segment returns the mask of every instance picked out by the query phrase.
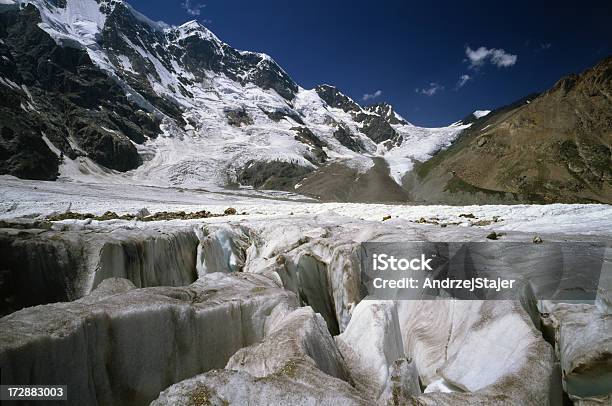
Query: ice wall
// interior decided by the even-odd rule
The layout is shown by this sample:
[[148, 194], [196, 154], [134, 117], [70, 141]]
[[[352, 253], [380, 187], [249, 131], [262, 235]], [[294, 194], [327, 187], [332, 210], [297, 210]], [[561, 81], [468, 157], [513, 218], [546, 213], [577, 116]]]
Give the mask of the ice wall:
[[71, 239], [57, 238], [46, 238], [51, 232], [43, 230], [0, 229], [0, 270], [3, 282], [1, 285], [0, 316], [11, 313], [24, 307], [32, 306], [44, 303], [73, 300], [81, 296], [84, 288], [80, 279], [87, 271], [84, 259], [85, 254], [81, 245]]
[[175, 384], [164, 391], [152, 404], [156, 406], [190, 404], [197, 397], [215, 405], [365, 405], [372, 404], [362, 398], [360, 392], [353, 387], [342, 357], [335, 344], [322, 317], [309, 307], [304, 307], [288, 313], [272, 323], [270, 331], [261, 342], [239, 350], [229, 361], [225, 369], [212, 371]]
[[92, 288], [96, 287], [100, 282], [109, 277], [116, 277], [129, 279], [138, 287], [161, 286], [182, 286], [191, 283], [197, 278], [196, 271], [196, 262], [198, 242], [198, 238], [191, 228], [162, 231], [155, 230], [116, 232], [111, 233], [103, 239], [102, 246], [98, 252], [97, 263], [95, 267]]
[[197, 250], [197, 271], [198, 275], [204, 275], [208, 273], [221, 272], [238, 272], [242, 271], [246, 260], [246, 251], [250, 243], [249, 229], [238, 225], [221, 224], [219, 225], [207, 225], [197, 226], [195, 229], [199, 242]]
[[59, 303], [25, 309], [0, 319], [0, 362], [3, 384], [67, 384], [69, 389], [68, 404], [146, 404], [158, 396], [161, 391], [173, 383], [214, 368], [223, 368], [231, 356], [239, 349], [257, 342], [263, 338], [270, 316], [279, 305], [288, 310], [297, 306], [297, 300], [292, 293], [274, 287], [262, 277], [242, 274], [226, 275], [218, 273], [202, 278], [188, 287], [158, 287], [138, 289], [121, 279], [107, 279], [91, 296], [69, 303]]
[[192, 227], [127, 229], [119, 227], [110, 230], [103, 227], [76, 227], [52, 226], [61, 230], [42, 228], [37, 224], [33, 224], [33, 228], [0, 228], [0, 268], [6, 281], [2, 289], [7, 290], [0, 305], [0, 314], [8, 314], [20, 308], [55, 302], [76, 300], [88, 294], [106, 278], [117, 277], [129, 279], [138, 287], [161, 286], [185, 286], [196, 280], [196, 260], [199, 241]]

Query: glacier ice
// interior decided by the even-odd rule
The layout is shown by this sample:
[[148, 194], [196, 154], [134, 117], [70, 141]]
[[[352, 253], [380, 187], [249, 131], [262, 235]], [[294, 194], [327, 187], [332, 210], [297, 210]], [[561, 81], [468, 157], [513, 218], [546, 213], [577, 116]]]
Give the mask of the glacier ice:
[[230, 357], [239, 349], [257, 342], [263, 338], [268, 320], [276, 307], [295, 308], [298, 304], [293, 294], [256, 275], [216, 273], [202, 277], [195, 283], [185, 287], [160, 287], [136, 289], [129, 282], [119, 279], [107, 279], [91, 296], [73, 302], [52, 304], [24, 309], [0, 319], [0, 364], [3, 374], [3, 383], [36, 384], [68, 384], [71, 404], [145, 404], [158, 396], [159, 392], [173, 383], [205, 371], [224, 367]]
[[590, 399], [595, 403], [609, 401], [612, 390], [612, 315], [591, 304], [559, 303], [554, 305], [547, 317], [553, 331], [555, 348], [562, 372], [564, 388], [572, 400], [587, 403]]
[[67, 230], [39, 229], [40, 225], [33, 223], [28, 229], [17, 231], [9, 228], [0, 230], [0, 247], [5, 265], [12, 281], [11, 292], [14, 296], [13, 310], [26, 306], [78, 299], [88, 294], [107, 278], [116, 277], [130, 279], [137, 287], [160, 286], [184, 286], [196, 281], [196, 264], [198, 239], [192, 227], [158, 228], [153, 227], [139, 230], [132, 230], [119, 227], [110, 231], [93, 228], [85, 229], [74, 228]]
[[334, 405], [364, 405], [368, 403], [352, 385], [342, 357], [333, 340], [322, 317], [309, 307], [303, 307], [290, 313], [272, 325], [271, 329], [261, 343], [243, 348], [234, 354], [224, 370], [208, 372], [178, 383], [165, 390], [151, 405], [164, 405], [185, 404], [196, 397], [215, 404], [240, 404], [261, 405], [280, 404], [303, 405], [325, 404]]
[[363, 300], [355, 308], [348, 326], [344, 332], [336, 337], [337, 344], [350, 371], [356, 387], [372, 400], [385, 404], [393, 399], [394, 394], [401, 392], [403, 397], [417, 396], [421, 393], [417, 368], [413, 361], [406, 359], [397, 310], [397, 303], [390, 301]]
[[401, 302], [398, 308], [398, 313], [407, 354], [415, 359], [418, 370], [424, 383], [427, 387], [424, 394], [418, 398], [426, 404], [454, 404], [458, 403], [475, 404], [488, 403], [496, 399], [501, 402], [521, 404], [546, 404], [556, 399], [561, 390], [556, 385], [553, 350], [533, 324], [530, 316], [519, 301], [480, 301], [436, 300], [438, 301]]
[[[409, 216], [419, 216], [421, 208], [409, 208], [408, 215], [381, 222], [378, 215], [395, 209], [391, 206], [352, 207], [287, 202], [266, 207], [255, 201], [249, 209], [253, 214], [185, 221], [145, 222], [116, 220], [101, 222], [66, 221], [2, 229], [0, 235], [32, 241], [54, 235], [44, 240], [67, 245], [84, 255], [78, 262], [88, 266], [80, 300], [27, 308], [0, 319], [0, 361], [4, 378], [25, 381], [71, 382], [80, 397], [111, 403], [129, 399], [134, 403], [170, 404], [204, 396], [217, 401], [275, 403], [385, 404], [390, 401], [434, 405], [508, 403], [533, 405], [558, 403], [564, 385], [573, 398], [582, 403], [589, 401], [584, 383], [587, 378], [597, 384], [606, 381], [606, 331], [609, 327], [602, 305], [568, 305], [540, 303], [544, 323], [529, 292], [513, 301], [411, 301], [395, 302], [362, 300], [358, 248], [361, 241], [436, 240], [486, 241], [486, 228], [464, 226], [446, 227], [414, 223]], [[165, 276], [149, 266], [127, 267], [124, 250], [112, 244], [135, 246], [138, 265], [158, 262], [169, 269], [183, 261], [182, 249], [189, 250], [190, 279], [176, 287], [138, 287], [145, 268], [150, 281], [180, 275], [172, 272]], [[535, 209], [511, 207], [505, 213], [509, 229], [533, 215]], [[532, 233], [508, 230], [505, 240], [532, 242]], [[462, 208], [435, 207], [446, 217], [467, 211]], [[102, 257], [104, 266], [95, 290], [90, 289]], [[45, 254], [46, 262], [58, 267], [63, 257]], [[568, 235], [540, 233], [549, 241], [567, 239]], [[39, 257], [46, 252], [39, 243], [30, 246]], [[550, 209], [568, 217], [567, 208], [546, 208], [550, 220]], [[597, 237], [583, 234], [571, 237], [589, 242]], [[501, 207], [491, 206], [486, 215], [501, 212]], [[100, 256], [100, 248], [110, 244], [108, 253]], [[588, 373], [575, 365], [590, 365]], [[50, 366], [61, 364], [68, 367], [60, 370]], [[65, 277], [76, 281], [74, 272]]]
[[338, 350], [330, 333], [321, 315], [313, 311], [310, 307], [306, 306], [287, 314], [273, 325], [262, 342], [240, 350], [233, 355], [226, 366], [226, 369], [238, 370], [246, 372], [255, 377], [263, 377], [277, 373], [283, 369], [289, 361], [298, 359], [331, 376], [346, 381], [350, 380], [342, 355]]

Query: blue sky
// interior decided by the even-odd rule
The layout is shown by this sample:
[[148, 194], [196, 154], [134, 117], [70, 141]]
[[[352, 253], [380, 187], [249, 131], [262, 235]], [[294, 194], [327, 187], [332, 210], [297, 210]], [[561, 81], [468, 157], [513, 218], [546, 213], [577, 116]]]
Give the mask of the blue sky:
[[264, 52], [270, 55], [303, 87], [311, 88], [321, 83], [333, 84], [363, 105], [383, 101], [391, 102], [400, 114], [413, 123], [425, 126], [439, 126], [453, 122], [478, 109], [491, 109], [509, 103], [530, 93], [547, 89], [565, 74], [582, 71], [612, 53], [612, 1], [534, 1], [490, 2], [460, 1], [417, 2], [382, 0], [320, 0], [298, 1], [274, 0], [127, 0], [137, 9], [153, 19], [176, 25], [196, 18], [223, 40], [238, 49]]

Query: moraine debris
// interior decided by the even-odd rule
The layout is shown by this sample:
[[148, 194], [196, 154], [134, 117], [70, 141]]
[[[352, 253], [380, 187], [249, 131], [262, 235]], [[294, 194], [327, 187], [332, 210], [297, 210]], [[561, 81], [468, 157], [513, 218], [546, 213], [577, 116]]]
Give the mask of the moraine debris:
[[[433, 217], [428, 219], [423, 217], [422, 216], [419, 220], [413, 221], [414, 223], [421, 224], [428, 224], [439, 225], [441, 220], [437, 217]], [[449, 224], [455, 224], [453, 223], [446, 223]], [[458, 224], [460, 223], [455, 223]]]
[[[187, 220], [208, 218], [228, 216], [236, 214], [236, 209], [228, 208], [221, 214], [215, 213], [205, 210], [195, 212], [187, 213], [185, 211], [171, 212], [164, 211], [142, 216], [142, 209], [136, 214], [129, 214], [119, 215], [112, 211], [108, 211], [99, 216], [89, 213], [81, 213], [68, 211], [63, 213], [51, 215], [46, 218], [47, 221], [80, 220], [95, 220], [99, 221], [116, 220], [136, 220], [145, 222], [167, 220]], [[243, 211], [242, 215], [248, 214]]]
[[151, 215], [150, 211], [145, 207], [143, 207], [136, 213], [136, 217], [140, 219]]
[[500, 238], [500, 237], [504, 235], [503, 233], [498, 233], [494, 231], [490, 233], [485, 237], [488, 239], [492, 240], [496, 240]]

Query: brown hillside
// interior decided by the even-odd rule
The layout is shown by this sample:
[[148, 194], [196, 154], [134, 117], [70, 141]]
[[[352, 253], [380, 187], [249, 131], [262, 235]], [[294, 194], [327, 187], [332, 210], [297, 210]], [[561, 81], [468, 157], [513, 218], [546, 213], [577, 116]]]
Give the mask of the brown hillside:
[[558, 81], [551, 89], [532, 100], [510, 108], [501, 109], [478, 121], [451, 147], [417, 168], [416, 173], [406, 178], [406, 184], [415, 200], [454, 203], [513, 202], [519, 201], [548, 203], [557, 202], [599, 202], [612, 203], [612, 56], [578, 75], [570, 75]]

